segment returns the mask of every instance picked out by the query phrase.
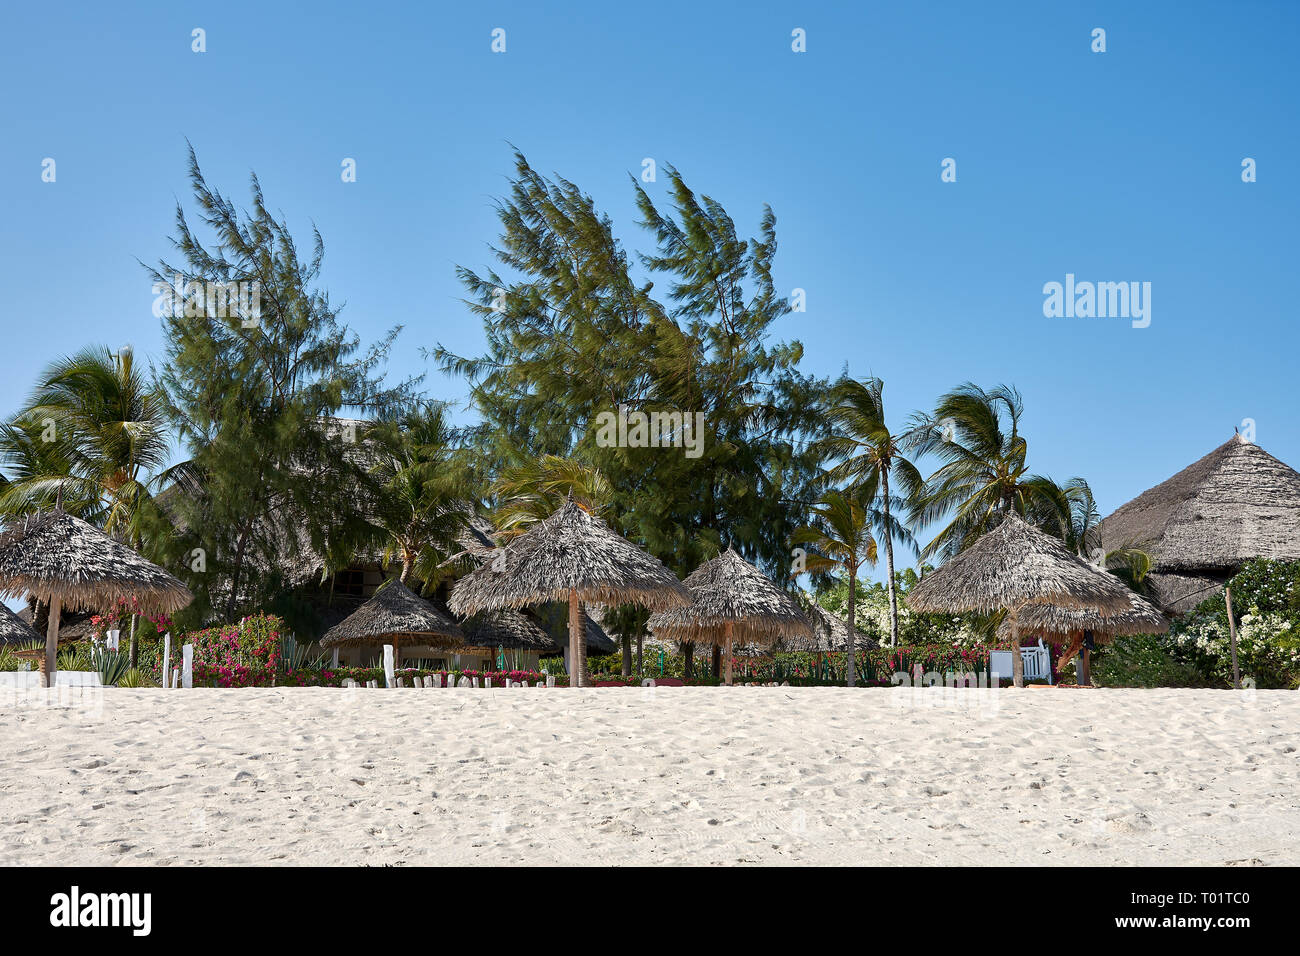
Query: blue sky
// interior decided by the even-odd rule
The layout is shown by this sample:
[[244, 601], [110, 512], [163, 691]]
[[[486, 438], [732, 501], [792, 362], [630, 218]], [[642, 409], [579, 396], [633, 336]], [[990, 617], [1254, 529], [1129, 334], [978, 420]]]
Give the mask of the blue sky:
[[[513, 142], [535, 166], [578, 182], [612, 215], [630, 249], [647, 244], [636, 226], [629, 178], [647, 157], [679, 167], [695, 190], [715, 196], [751, 235], [766, 201], [778, 216], [778, 287], [807, 290], [807, 312], [782, 319], [776, 334], [803, 341], [808, 371], [881, 375], [896, 422], [959, 382], [1014, 383], [1024, 393], [1031, 468], [1058, 478], [1087, 476], [1105, 513], [1217, 446], [1249, 417], [1264, 448], [1297, 467], [1295, 277], [1299, 92], [1295, 46], [1300, 6], [1292, 3], [518, 4], [182, 3], [8, 5], [0, 34], [0, 287], [8, 374], [0, 377], [0, 411], [17, 407], [38, 368], [56, 355], [96, 341], [158, 357], [162, 342], [143, 262], [168, 254], [175, 200], [186, 199], [185, 139], [192, 141], [209, 181], [243, 202], [251, 170], [300, 236], [316, 223], [327, 246], [324, 283], [363, 339], [404, 324], [390, 368], [394, 376], [427, 370], [419, 349], [439, 342], [468, 355], [481, 349], [482, 325], [461, 306], [453, 266], [483, 267], [498, 231], [490, 201], [506, 190]], [[1082, 280], [1151, 282], [1151, 327], [1135, 330], [1126, 319], [1045, 319], [1042, 286], [1070, 273]], [[460, 400], [466, 389], [427, 366], [432, 396]], [[1258, 182], [1241, 182], [1242, 158], [1257, 160]], [[943, 158], [957, 160], [957, 182], [940, 182]], [[357, 182], [340, 181], [343, 158], [357, 160]], [[207, 52], [191, 52], [191, 29], [205, 29]], [[807, 53], [791, 52], [792, 29], [806, 30]], [[506, 30], [506, 53], [491, 52], [491, 30]], [[1095, 27], [1106, 29], [1106, 53], [1090, 51]], [[41, 182], [44, 158], [56, 160], [56, 182]]]

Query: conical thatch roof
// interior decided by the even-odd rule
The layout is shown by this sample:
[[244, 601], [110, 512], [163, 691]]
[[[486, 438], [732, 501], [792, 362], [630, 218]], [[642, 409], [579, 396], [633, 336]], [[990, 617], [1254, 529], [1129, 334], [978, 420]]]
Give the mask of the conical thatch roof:
[[1124, 636], [1165, 633], [1168, 629], [1168, 622], [1158, 608], [1137, 594], [1129, 594], [1130, 609], [1108, 617], [1089, 610], [1063, 608], [1052, 604], [1029, 604], [1019, 614], [1019, 628], [1022, 635], [1039, 631], [1060, 635], [1080, 635], [1087, 629], [1099, 637]]
[[1014, 513], [1007, 515], [1000, 524], [918, 583], [905, 598], [910, 609], [925, 613], [989, 612], [1020, 607], [1031, 602], [1049, 602], [1068, 608], [1082, 608], [1112, 614], [1129, 609], [1129, 590], [1117, 579], [1070, 553], [1059, 541], [1035, 529]]
[[693, 598], [689, 606], [656, 612], [650, 616], [646, 626], [659, 638], [699, 644], [722, 644], [725, 640], [725, 628], [730, 625], [734, 645], [771, 644], [784, 635], [813, 636], [813, 626], [796, 601], [731, 548], [716, 557], [703, 563], [683, 581]]
[[421, 598], [397, 579], [392, 579], [382, 586], [374, 596], [343, 621], [325, 633], [319, 642], [322, 647], [368, 645], [388, 642], [394, 639], [430, 647], [452, 648], [463, 645], [465, 637], [456, 621], [429, 602]]
[[81, 519], [56, 509], [15, 520], [0, 536], [0, 596], [17, 597], [29, 593], [45, 603], [57, 596], [69, 608], [107, 608], [121, 599], [137, 599], [144, 608], [168, 612], [187, 605], [193, 597], [178, 579]]
[[565, 601], [575, 589], [580, 601], [604, 604], [635, 603], [653, 610], [689, 604], [689, 593], [660, 561], [611, 530], [608, 526], [570, 500], [552, 515], [534, 525], [504, 548], [501, 562], [494, 558], [456, 583], [448, 606], [457, 614], [473, 614], [483, 610], [533, 605], [551, 601]]
[[1098, 525], [1101, 548], [1107, 551], [1136, 546], [1153, 555], [1155, 571], [1228, 573], [1255, 557], [1300, 561], [1300, 474], [1256, 445], [1236, 436], [1204, 457], [1116, 510]]
[[0, 644], [26, 644], [32, 642], [45, 640], [31, 626], [5, 605], [0, 604]]
[[[813, 604], [807, 612], [813, 620], [814, 627], [812, 637], [783, 637], [773, 649], [778, 652], [804, 652], [813, 653], [842, 652], [847, 650], [849, 629], [847, 620], [826, 610], [819, 605]], [[855, 624], [855, 648], [859, 650], [878, 647], [878, 641]]]

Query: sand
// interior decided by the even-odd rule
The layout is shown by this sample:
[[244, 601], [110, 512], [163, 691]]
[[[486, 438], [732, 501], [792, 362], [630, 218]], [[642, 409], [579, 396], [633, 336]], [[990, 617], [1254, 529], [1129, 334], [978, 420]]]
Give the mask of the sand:
[[98, 706], [38, 707], [10, 696], [0, 706], [0, 864], [634, 864], [1293, 864], [1300, 860], [1300, 692], [1073, 690], [963, 691], [801, 688], [413, 690], [268, 689], [167, 691], [107, 689]]

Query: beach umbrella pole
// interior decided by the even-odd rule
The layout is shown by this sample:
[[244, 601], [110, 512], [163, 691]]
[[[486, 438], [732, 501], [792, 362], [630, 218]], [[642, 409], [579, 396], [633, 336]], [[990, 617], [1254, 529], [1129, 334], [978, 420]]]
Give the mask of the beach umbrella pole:
[[61, 597], [53, 596], [50, 601], [45, 650], [45, 686], [52, 686], [55, 681], [57, 662], [57, 648], [61, 609]]
[[1016, 688], [1024, 688], [1024, 665], [1020, 647], [1020, 638], [1018, 621], [1019, 607], [1008, 610], [1008, 621], [1010, 630], [1013, 673], [1013, 683]]
[[733, 686], [733, 655], [732, 651], [733, 639], [733, 622], [727, 622], [724, 629], [725, 639], [725, 682], [727, 686]]
[[570, 686], [575, 687], [582, 687], [582, 665], [581, 646], [583, 637], [580, 605], [576, 589], [571, 589], [569, 597], [569, 654]]

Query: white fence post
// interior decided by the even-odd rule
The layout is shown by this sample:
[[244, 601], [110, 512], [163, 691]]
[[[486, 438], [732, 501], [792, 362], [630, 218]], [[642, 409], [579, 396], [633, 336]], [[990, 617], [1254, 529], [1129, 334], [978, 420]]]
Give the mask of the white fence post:
[[170, 664], [171, 639], [170, 632], [165, 632], [163, 646], [163, 656], [160, 669], [161, 685], [164, 689], [168, 688], [171, 669]]
[[383, 652], [383, 664], [386, 682], [386, 686], [390, 688], [395, 687], [394, 662], [394, 649], [392, 645], [384, 645]]
[[192, 689], [193, 685], [193, 647], [192, 643], [186, 643], [182, 649], [182, 687], [186, 689]]

